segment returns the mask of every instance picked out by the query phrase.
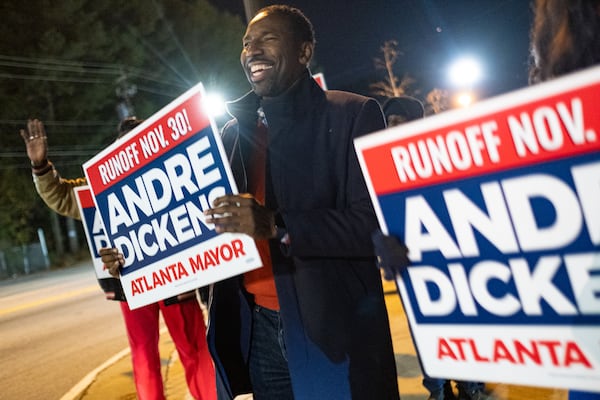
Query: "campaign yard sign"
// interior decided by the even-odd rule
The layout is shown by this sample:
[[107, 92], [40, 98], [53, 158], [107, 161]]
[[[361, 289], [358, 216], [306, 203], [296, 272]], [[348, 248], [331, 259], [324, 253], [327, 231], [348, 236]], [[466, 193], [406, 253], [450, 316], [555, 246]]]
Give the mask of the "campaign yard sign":
[[73, 188], [79, 208], [85, 234], [96, 275], [98, 279], [104, 279], [112, 277], [104, 265], [99, 254], [100, 249], [108, 246], [105, 232], [98, 212], [95, 206], [92, 195], [88, 186], [81, 186]]
[[215, 234], [214, 225], [206, 223], [203, 213], [216, 197], [237, 191], [214, 121], [207, 113], [202, 100], [206, 98], [202, 84], [198, 84], [86, 163], [83, 167], [110, 246], [118, 249], [125, 256], [125, 265], [121, 273], [121, 280], [129, 306], [133, 309], [260, 267], [261, 261], [252, 237], [240, 234]]
[[420, 358], [427, 375], [458, 380], [502, 382], [535, 386], [568, 388], [600, 392], [600, 67], [589, 70], [482, 102], [468, 109], [452, 111], [356, 139], [355, 147], [382, 230], [403, 239], [408, 247], [411, 265], [397, 277], [397, 283]]

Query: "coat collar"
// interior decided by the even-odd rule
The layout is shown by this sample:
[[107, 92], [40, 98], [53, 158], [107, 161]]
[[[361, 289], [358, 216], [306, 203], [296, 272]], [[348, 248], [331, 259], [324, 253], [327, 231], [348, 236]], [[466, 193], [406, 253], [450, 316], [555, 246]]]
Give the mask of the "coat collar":
[[285, 120], [294, 120], [305, 115], [311, 110], [315, 108], [322, 108], [322, 104], [325, 100], [325, 93], [311, 76], [308, 68], [296, 83], [285, 92], [279, 96], [273, 98], [263, 99], [258, 96], [252, 91], [248, 93], [241, 98], [227, 104], [228, 113], [237, 119], [240, 125], [246, 127], [255, 126], [257, 118], [257, 109], [262, 106], [270, 126], [274, 124], [278, 125]]

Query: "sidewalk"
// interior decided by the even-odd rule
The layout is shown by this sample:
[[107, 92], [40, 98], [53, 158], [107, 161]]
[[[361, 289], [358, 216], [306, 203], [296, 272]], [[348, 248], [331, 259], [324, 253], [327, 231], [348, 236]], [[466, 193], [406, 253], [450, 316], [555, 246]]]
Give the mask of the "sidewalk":
[[[109, 361], [105, 367], [91, 376], [89, 385], [83, 385], [78, 393], [68, 397], [64, 396], [62, 400], [133, 400], [137, 399], [134, 383], [130, 352], [127, 351]], [[159, 347], [162, 366], [161, 370], [164, 381], [165, 393], [168, 400], [194, 400], [188, 393], [183, 369], [173, 342], [170, 337], [167, 330], [163, 327], [160, 333]]]
[[[384, 290], [389, 316], [397, 368], [399, 388], [402, 400], [426, 400], [428, 394], [421, 384], [422, 377], [420, 368], [410, 334], [404, 312], [393, 282], [384, 282]], [[66, 396], [61, 400], [135, 400], [136, 396], [132, 375], [130, 352], [125, 352], [108, 363], [96, 373], [92, 373], [88, 380], [83, 382], [82, 387], [75, 389], [76, 393]], [[160, 339], [160, 351], [162, 362], [162, 372], [165, 382], [165, 388], [167, 400], [193, 400], [188, 393], [182, 367], [179, 361], [175, 347], [167, 331], [162, 329]], [[566, 400], [567, 396], [564, 390], [541, 389], [535, 388], [489, 383], [486, 388], [499, 400]]]

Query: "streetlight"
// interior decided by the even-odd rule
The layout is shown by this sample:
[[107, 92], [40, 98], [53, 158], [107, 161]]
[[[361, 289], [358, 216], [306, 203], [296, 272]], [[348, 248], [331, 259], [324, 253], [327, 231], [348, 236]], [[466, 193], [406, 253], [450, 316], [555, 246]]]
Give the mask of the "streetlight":
[[461, 92], [456, 95], [456, 101], [459, 106], [464, 108], [469, 106], [473, 103], [474, 99], [473, 93], [469, 92]]
[[482, 76], [482, 69], [480, 63], [475, 59], [471, 57], [466, 57], [457, 60], [449, 67], [449, 77], [451, 82], [455, 85], [461, 87], [470, 87], [481, 80]]
[[472, 91], [472, 87], [480, 81], [483, 75], [480, 63], [474, 57], [464, 57], [457, 60], [451, 64], [448, 73], [450, 81], [458, 90], [458, 92], [455, 96], [455, 103], [462, 107], [468, 107], [475, 101], [475, 97]]

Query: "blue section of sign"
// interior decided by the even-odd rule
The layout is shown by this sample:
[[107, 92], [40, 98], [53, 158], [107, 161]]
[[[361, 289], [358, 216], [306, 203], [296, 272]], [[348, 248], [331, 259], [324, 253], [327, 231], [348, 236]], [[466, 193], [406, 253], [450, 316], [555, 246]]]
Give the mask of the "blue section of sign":
[[[439, 223], [462, 254], [449, 258], [439, 250], [423, 251], [421, 260], [413, 263], [412, 268], [431, 266], [437, 268], [445, 278], [438, 275], [439, 281], [452, 282], [453, 293], [441, 292], [445, 286], [437, 284], [435, 279], [423, 278], [417, 288], [408, 271], [403, 271], [402, 278], [418, 323], [455, 324], [531, 324], [590, 325], [597, 324], [600, 314], [596, 311], [582, 311], [579, 295], [574, 292], [575, 283], [571, 281], [564, 259], [574, 255], [596, 253], [597, 260], [600, 253], [600, 246], [591, 242], [590, 223], [597, 227], [598, 221], [588, 221], [582, 216], [580, 226], [573, 228], [575, 233], [560, 246], [542, 246], [534, 250], [523, 250], [521, 244], [525, 238], [519, 238], [515, 227], [523, 221], [512, 210], [510, 223], [517, 247], [516, 251], [502, 251], [475, 227], [471, 227], [476, 243], [477, 255], [465, 255], [459, 238], [450, 214], [458, 215], [464, 205], [457, 201], [448, 204], [444, 193], [459, 191], [484, 214], [489, 215], [482, 191], [482, 185], [495, 185], [499, 188], [500, 198], [495, 198], [496, 204], [506, 205], [506, 197], [511, 195], [503, 185], [508, 181], [539, 176], [548, 177], [559, 186], [568, 187], [577, 200], [571, 210], [583, 214], [583, 206], [573, 178], [573, 167], [592, 166], [600, 164], [598, 153], [516, 169], [426, 188], [380, 196], [379, 201], [389, 232], [404, 239], [407, 213], [407, 202], [420, 197], [421, 205], [425, 201]], [[541, 230], [552, 226], [557, 218], [557, 211], [551, 201], [540, 196], [528, 199], [536, 226]], [[528, 267], [528, 291], [518, 289], [520, 277], [514, 275], [514, 265]], [[458, 285], [463, 291], [458, 293], [456, 282], [451, 279], [449, 264], [465, 278], [462, 282], [468, 282], [467, 288]], [[538, 269], [552, 270], [548, 278], [532, 278]], [[589, 278], [597, 281], [600, 277], [599, 267], [588, 269]], [[430, 308], [424, 311], [423, 298], [429, 301]], [[600, 299], [600, 293], [594, 292], [596, 304]], [[431, 234], [421, 225], [423, 235]], [[428, 295], [423, 295], [423, 281]], [[596, 204], [600, 204], [600, 199], [596, 199]], [[439, 301], [443, 296], [447, 301]]]
[[214, 231], [204, 224], [202, 211], [207, 208], [215, 197], [232, 191], [212, 130], [207, 127], [182, 144], [167, 152], [160, 157], [96, 196], [97, 207], [102, 213], [102, 219], [106, 224], [105, 228], [112, 244], [122, 251], [128, 263], [121, 274], [126, 275], [155, 262], [185, 250], [217, 235]]
[[93, 256], [100, 258], [99, 249], [96, 245], [97, 241], [94, 240], [94, 235], [93, 231], [94, 227], [94, 223], [96, 211], [95, 207], [88, 207], [80, 209], [83, 213], [83, 217], [82, 219], [86, 225], [86, 229], [90, 238], [89, 243], [91, 247], [90, 251]]

